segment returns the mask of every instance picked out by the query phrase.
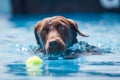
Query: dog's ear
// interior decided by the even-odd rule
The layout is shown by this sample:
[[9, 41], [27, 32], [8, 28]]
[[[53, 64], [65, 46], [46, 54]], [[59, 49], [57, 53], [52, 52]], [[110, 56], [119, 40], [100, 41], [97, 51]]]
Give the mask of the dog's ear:
[[71, 23], [70, 24], [75, 31], [77, 31], [78, 34], [84, 37], [88, 37], [90, 35], [86, 35], [79, 31], [78, 26], [76, 22], [70, 19], [67, 20]]
[[40, 27], [41, 26], [43, 26], [41, 24], [43, 23], [39, 22], [35, 25], [34, 29], [34, 33], [36, 41], [38, 45], [41, 45], [39, 38], [38, 32]]

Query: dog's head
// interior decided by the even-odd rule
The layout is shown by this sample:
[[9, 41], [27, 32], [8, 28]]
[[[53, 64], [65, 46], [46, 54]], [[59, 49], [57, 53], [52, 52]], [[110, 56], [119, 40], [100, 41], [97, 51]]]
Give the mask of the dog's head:
[[78, 28], [77, 23], [70, 19], [67, 19], [61, 16], [53, 16], [55, 17], [46, 18], [41, 21], [37, 23], [34, 29], [35, 37], [38, 45], [42, 46], [46, 51], [46, 53], [51, 54], [56, 54], [61, 53], [66, 51], [66, 47], [67, 48], [77, 42], [77, 37], [76, 39], [77, 33], [82, 36], [86, 37], [88, 36], [84, 34], [79, 31]]

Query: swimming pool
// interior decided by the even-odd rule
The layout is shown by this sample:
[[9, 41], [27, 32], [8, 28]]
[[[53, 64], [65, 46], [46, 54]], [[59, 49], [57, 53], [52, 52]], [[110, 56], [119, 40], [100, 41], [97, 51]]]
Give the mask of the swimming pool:
[[92, 45], [102, 48], [109, 49], [111, 49], [112, 53], [103, 53], [103, 55], [95, 55], [83, 56], [79, 58], [68, 60], [44, 60], [44, 63], [42, 68], [40, 69], [28, 71], [25, 65], [25, 61], [31, 56], [31, 53], [28, 53], [29, 47], [32, 46], [36, 45], [36, 44], [33, 32], [33, 27], [36, 23], [37, 21], [42, 19], [43, 18], [50, 16], [59, 15], [57, 14], [36, 15], [22, 16], [18, 15], [10, 18], [0, 18], [0, 70], [0, 80], [58, 80], [89, 80], [119, 80], [120, 78], [120, 14], [111, 13], [101, 13], [103, 14], [97, 13], [74, 13], [70, 14], [61, 14], [61, 15], [74, 20], [77, 21], [80, 30], [85, 33], [90, 35], [90, 37], [86, 38], [85, 38], [78, 36], [78, 40], [81, 41], [85, 41]]

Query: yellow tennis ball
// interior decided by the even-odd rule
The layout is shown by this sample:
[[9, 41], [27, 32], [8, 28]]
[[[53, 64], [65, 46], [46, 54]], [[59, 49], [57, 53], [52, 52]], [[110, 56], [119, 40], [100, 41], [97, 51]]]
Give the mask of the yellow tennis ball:
[[42, 66], [43, 62], [41, 58], [37, 56], [33, 56], [29, 58], [28, 58], [26, 62], [26, 65], [29, 69], [29, 67], [31, 68], [35, 67], [33, 68], [40, 68]]

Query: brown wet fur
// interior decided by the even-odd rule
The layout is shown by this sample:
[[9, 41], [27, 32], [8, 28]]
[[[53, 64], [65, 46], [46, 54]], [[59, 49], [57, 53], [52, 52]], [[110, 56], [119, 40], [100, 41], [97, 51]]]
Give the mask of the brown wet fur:
[[[76, 22], [70, 19], [68, 19], [62, 16], [56, 16], [52, 17], [46, 18], [38, 22], [34, 28], [35, 37], [38, 45], [43, 46], [41, 47], [45, 49], [47, 54], [57, 54], [65, 52], [67, 48], [71, 46], [72, 45], [77, 42], [77, 33], [82, 36], [84, 37], [88, 37], [89, 36], [84, 34], [78, 30], [78, 26]], [[56, 42], [55, 43], [51, 45], [50, 43], [52, 42]], [[57, 45], [54, 44], [56, 43]]]

